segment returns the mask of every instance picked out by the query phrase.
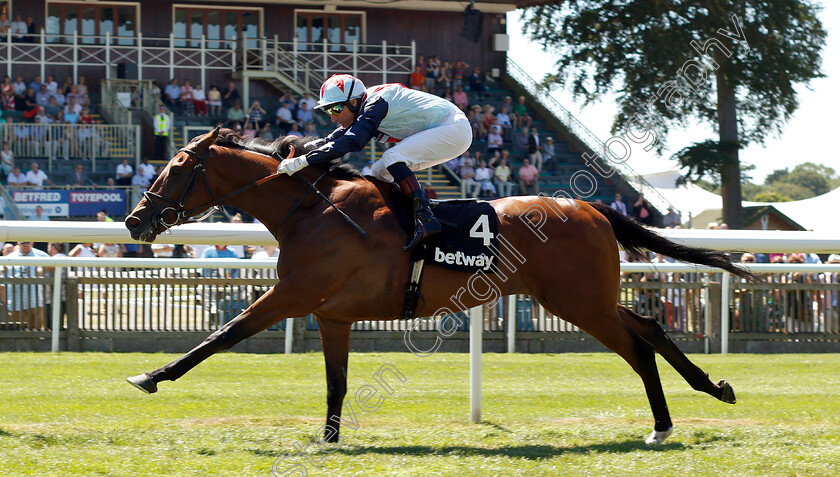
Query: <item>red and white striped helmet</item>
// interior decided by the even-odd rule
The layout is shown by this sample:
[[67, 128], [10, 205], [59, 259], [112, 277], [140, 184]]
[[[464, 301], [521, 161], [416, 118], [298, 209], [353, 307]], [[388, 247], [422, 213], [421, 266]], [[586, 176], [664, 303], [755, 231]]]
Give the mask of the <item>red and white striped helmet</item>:
[[362, 81], [351, 75], [344, 74], [333, 75], [324, 82], [320, 89], [320, 98], [316, 105], [316, 109], [322, 109], [336, 104], [343, 103], [355, 98], [363, 97], [366, 88]]

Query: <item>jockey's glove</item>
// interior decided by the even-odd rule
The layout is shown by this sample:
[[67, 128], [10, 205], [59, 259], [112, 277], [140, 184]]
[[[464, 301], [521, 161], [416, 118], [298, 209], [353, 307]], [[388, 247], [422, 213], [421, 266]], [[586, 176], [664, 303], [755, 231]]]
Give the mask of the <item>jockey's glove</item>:
[[282, 160], [277, 169], [277, 173], [284, 173], [288, 175], [291, 175], [295, 173], [308, 166], [308, 161], [305, 156], [299, 156], [294, 158]]

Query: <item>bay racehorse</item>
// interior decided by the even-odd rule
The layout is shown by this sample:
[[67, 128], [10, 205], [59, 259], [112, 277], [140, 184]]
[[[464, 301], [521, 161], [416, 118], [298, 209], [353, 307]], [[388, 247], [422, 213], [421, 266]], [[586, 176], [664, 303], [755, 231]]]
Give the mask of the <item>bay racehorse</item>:
[[[186, 354], [156, 370], [129, 378], [130, 383], [147, 392], [155, 392], [159, 382], [176, 380], [205, 359], [285, 319], [313, 314], [318, 322], [327, 375], [327, 424], [335, 430], [324, 435], [327, 441], [337, 442], [341, 411], [345, 393], [351, 324], [363, 320], [392, 320], [400, 317], [410, 269], [410, 253], [401, 249], [407, 238], [393, 210], [404, 205], [391, 184], [364, 177], [350, 166], [334, 163], [326, 168], [308, 167], [294, 176], [276, 175], [278, 160], [312, 148], [305, 138], [285, 137], [272, 143], [240, 137], [231, 131], [217, 129], [194, 139], [171, 160], [125, 222], [132, 238], [151, 243], [161, 233], [218, 203], [242, 209], [262, 222], [278, 241], [280, 253], [277, 265], [278, 282], [247, 309]], [[603, 205], [569, 199], [540, 196], [518, 196], [491, 201], [498, 218], [498, 232], [509, 246], [501, 250], [498, 263], [516, 264], [506, 269], [499, 267], [497, 285], [501, 296], [517, 293], [533, 295], [546, 310], [579, 327], [625, 359], [643, 381], [655, 422], [648, 444], [661, 443], [673, 429], [656, 364], [656, 351], [694, 388], [729, 404], [736, 401], [731, 385], [722, 380], [716, 384], [679, 350], [654, 319], [638, 315], [618, 302], [620, 276], [618, 243], [631, 252], [646, 249], [684, 261], [721, 268], [750, 279], [751, 273], [733, 265], [725, 253], [676, 244]], [[426, 310], [452, 309], [453, 292], [465, 286], [471, 274], [448, 270], [432, 264], [425, 268], [421, 290]], [[490, 299], [465, 292], [458, 299], [465, 310]], [[367, 239], [349, 224], [348, 217], [367, 234]]]

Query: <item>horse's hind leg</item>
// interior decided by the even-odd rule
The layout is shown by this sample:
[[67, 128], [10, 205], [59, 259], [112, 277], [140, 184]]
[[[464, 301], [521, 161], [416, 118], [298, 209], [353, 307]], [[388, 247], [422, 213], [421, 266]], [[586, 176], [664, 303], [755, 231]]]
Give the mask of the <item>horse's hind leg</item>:
[[[651, 345], [621, 321], [614, 310], [605, 312], [595, 313], [582, 319], [577, 317], [564, 317], [568, 321], [576, 325], [594, 337], [608, 348], [622, 357], [642, 379], [655, 421], [654, 430], [645, 442], [649, 444], [659, 444], [669, 436], [673, 427], [657, 368], [654, 349]], [[541, 301], [544, 307], [552, 313], [557, 314], [548, 303]]]
[[724, 402], [734, 404], [736, 399], [733, 389], [725, 380], [721, 380], [718, 384], [714, 384], [709, 378], [707, 374], [688, 359], [653, 318], [642, 316], [621, 305], [617, 305], [618, 312], [623, 322], [637, 333], [646, 341], [686, 380], [693, 389], [707, 393]]
[[341, 420], [341, 411], [347, 388], [347, 372], [349, 348], [350, 324], [329, 322], [316, 315], [318, 322], [326, 368], [327, 388], [327, 404], [328, 408], [325, 432], [323, 438], [325, 442], [335, 443], [339, 441], [339, 436]]

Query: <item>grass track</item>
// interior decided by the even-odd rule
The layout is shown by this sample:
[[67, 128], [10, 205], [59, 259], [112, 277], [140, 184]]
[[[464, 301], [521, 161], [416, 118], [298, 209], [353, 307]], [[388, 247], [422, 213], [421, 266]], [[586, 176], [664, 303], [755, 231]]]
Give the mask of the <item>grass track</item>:
[[352, 354], [350, 359], [348, 399], [362, 386], [376, 384], [371, 375], [384, 363], [392, 363], [405, 375], [405, 383], [389, 379], [394, 391], [375, 412], [364, 413], [354, 405], [359, 429], [342, 428], [342, 447], [328, 453], [317, 451], [312, 436], [322, 424], [326, 410], [324, 369], [322, 355], [255, 355], [227, 353], [215, 356], [175, 383], [165, 381], [156, 395], [143, 395], [125, 382], [125, 377], [163, 365], [175, 356], [162, 354], [34, 353], [0, 353], [0, 474], [7, 476], [269, 476], [272, 463], [299, 445], [310, 445], [311, 459], [324, 459], [319, 469], [298, 455], [282, 461], [281, 469], [293, 464], [305, 465], [310, 475], [458, 476], [661, 475], [840, 475], [840, 355], [768, 355], [690, 356], [714, 380], [725, 378], [733, 384], [739, 401], [734, 407], [692, 390], [662, 359], [658, 362], [676, 431], [663, 446], [648, 449], [642, 442], [652, 428], [652, 417], [639, 379], [621, 359], [612, 354], [484, 355], [484, 421], [476, 426], [468, 424], [468, 355], [439, 353], [424, 359], [408, 354]]

